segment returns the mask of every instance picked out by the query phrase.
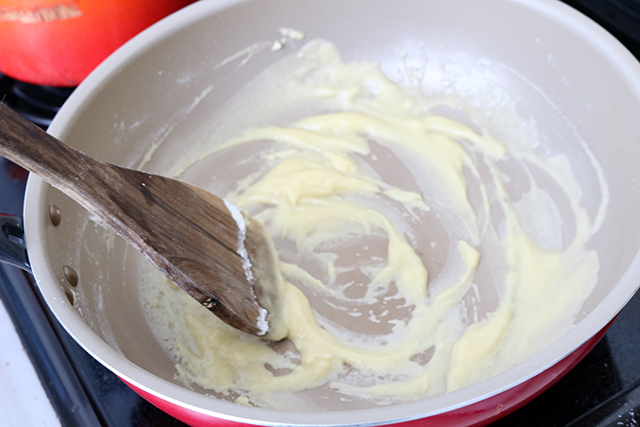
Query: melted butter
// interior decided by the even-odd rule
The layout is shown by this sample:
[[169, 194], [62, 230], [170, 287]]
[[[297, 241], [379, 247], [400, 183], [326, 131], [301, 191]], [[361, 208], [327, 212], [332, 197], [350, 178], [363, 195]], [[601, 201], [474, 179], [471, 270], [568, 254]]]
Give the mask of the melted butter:
[[[322, 396], [337, 395], [344, 406], [357, 399], [384, 404], [455, 390], [496, 374], [536, 354], [571, 328], [582, 304], [597, 281], [598, 255], [585, 247], [597, 227], [580, 201], [580, 187], [565, 156], [543, 158], [521, 144], [514, 150], [476, 122], [471, 125], [432, 112], [436, 102], [391, 83], [373, 63], [344, 64], [333, 45], [315, 41], [250, 90], [264, 95], [274, 84], [279, 90], [281, 110], [313, 105], [317, 112], [286, 124], [251, 127], [212, 145], [199, 158], [180, 169], [185, 174], [199, 162], [260, 141], [269, 141], [259, 153], [255, 172], [238, 181], [225, 198], [261, 219], [272, 234], [281, 259], [283, 317], [288, 329], [288, 347], [250, 336], [228, 327], [191, 299], [162, 280], [153, 281], [147, 291], [162, 314], [154, 317], [171, 323], [156, 327], [175, 359], [180, 377], [240, 403], [287, 409], [308, 408], [318, 404], [310, 396], [294, 393], [315, 390]], [[510, 163], [525, 171], [528, 190], [516, 195], [506, 171]], [[549, 246], [545, 237], [567, 228], [558, 212], [560, 203], [566, 205], [573, 232]], [[539, 183], [532, 170], [554, 183], [549, 187]], [[542, 224], [522, 224], [524, 216], [529, 222], [544, 217]], [[397, 178], [401, 173], [411, 177], [405, 181]], [[600, 180], [602, 195], [607, 186]]]

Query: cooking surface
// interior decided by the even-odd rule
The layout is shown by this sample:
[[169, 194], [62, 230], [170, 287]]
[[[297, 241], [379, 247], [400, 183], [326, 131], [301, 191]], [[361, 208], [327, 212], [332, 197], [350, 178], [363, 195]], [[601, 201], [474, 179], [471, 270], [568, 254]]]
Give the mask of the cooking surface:
[[[183, 425], [144, 401], [79, 347], [62, 328], [47, 309], [29, 276], [14, 268], [2, 266], [0, 270], [0, 295], [61, 423], [66, 426], [90, 426], [94, 425], [117, 426], [162, 426]], [[640, 328], [640, 295], [636, 295], [623, 310], [603, 339], [585, 359], [563, 379], [531, 403], [495, 424], [499, 426], [636, 426], [640, 420]], [[616, 36], [640, 59], [640, 0], [567, 0], [566, 2], [592, 17]], [[0, 75], [0, 99], [39, 125], [46, 128], [58, 105], [69, 95], [71, 89], [35, 88]], [[0, 212], [20, 215], [26, 174], [0, 157]], [[32, 411], [33, 403], [24, 400], [23, 407], [15, 407], [16, 413]], [[12, 334], [12, 328], [4, 322], [2, 334]]]

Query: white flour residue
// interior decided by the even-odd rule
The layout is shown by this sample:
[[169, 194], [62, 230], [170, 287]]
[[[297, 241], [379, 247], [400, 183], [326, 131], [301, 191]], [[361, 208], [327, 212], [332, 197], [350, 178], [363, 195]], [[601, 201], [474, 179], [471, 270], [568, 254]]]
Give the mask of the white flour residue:
[[290, 38], [292, 40], [302, 40], [306, 37], [304, 33], [298, 30], [291, 28], [286, 27], [282, 27], [278, 29], [282, 36]]
[[143, 170], [147, 164], [153, 157], [155, 153], [166, 140], [183, 118], [190, 114], [202, 101], [207, 96], [211, 93], [215, 86], [211, 85], [203, 90], [193, 101], [191, 104], [177, 112], [169, 121], [156, 132], [150, 147], [146, 152], [141, 161], [134, 168], [138, 170]]
[[250, 284], [254, 284], [254, 280], [251, 261], [247, 250], [245, 244], [247, 233], [247, 227], [245, 219], [241, 211], [234, 205], [223, 199], [225, 205], [238, 226], [238, 233], [237, 254], [241, 256], [243, 268], [245, 272], [245, 276]]

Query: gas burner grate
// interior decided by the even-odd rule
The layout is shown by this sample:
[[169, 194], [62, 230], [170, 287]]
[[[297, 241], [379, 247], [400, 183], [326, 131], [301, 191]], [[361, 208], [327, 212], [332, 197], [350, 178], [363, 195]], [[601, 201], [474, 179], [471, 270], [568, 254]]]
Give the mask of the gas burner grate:
[[0, 74], [0, 100], [14, 110], [45, 130], [50, 124], [55, 115], [74, 89], [70, 87], [56, 87], [35, 85], [15, 80], [5, 75]]

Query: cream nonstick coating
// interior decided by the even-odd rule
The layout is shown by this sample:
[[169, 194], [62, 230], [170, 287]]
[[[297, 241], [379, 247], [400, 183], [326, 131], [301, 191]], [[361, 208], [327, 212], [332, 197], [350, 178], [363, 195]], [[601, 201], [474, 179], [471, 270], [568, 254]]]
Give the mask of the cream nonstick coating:
[[[323, 399], [343, 410], [367, 403], [388, 404], [447, 392], [478, 382], [518, 364], [554, 342], [572, 327], [582, 305], [598, 279], [598, 254], [586, 247], [606, 211], [606, 184], [599, 176], [599, 164], [590, 156], [603, 199], [596, 215], [590, 215], [581, 203], [580, 185], [565, 154], [546, 155], [524, 124], [518, 143], [493, 137], [494, 131], [455, 97], [426, 97], [418, 90], [392, 83], [375, 63], [342, 61], [335, 45], [318, 39], [266, 71], [238, 95], [231, 110], [238, 116], [265, 109], [263, 125], [239, 129], [233, 137], [212, 143], [186, 160], [174, 174], [184, 176], [204, 162], [225, 166], [226, 157], [239, 150], [247, 156], [234, 166], [247, 172], [230, 184], [225, 198], [263, 221], [272, 235], [280, 257], [282, 311], [288, 331], [286, 342], [274, 343], [232, 329], [160, 277], [147, 280], [143, 286], [149, 319], [160, 341], [175, 360], [179, 377], [239, 403], [289, 410], [307, 410], [323, 406]], [[211, 182], [226, 176], [222, 169]]]

